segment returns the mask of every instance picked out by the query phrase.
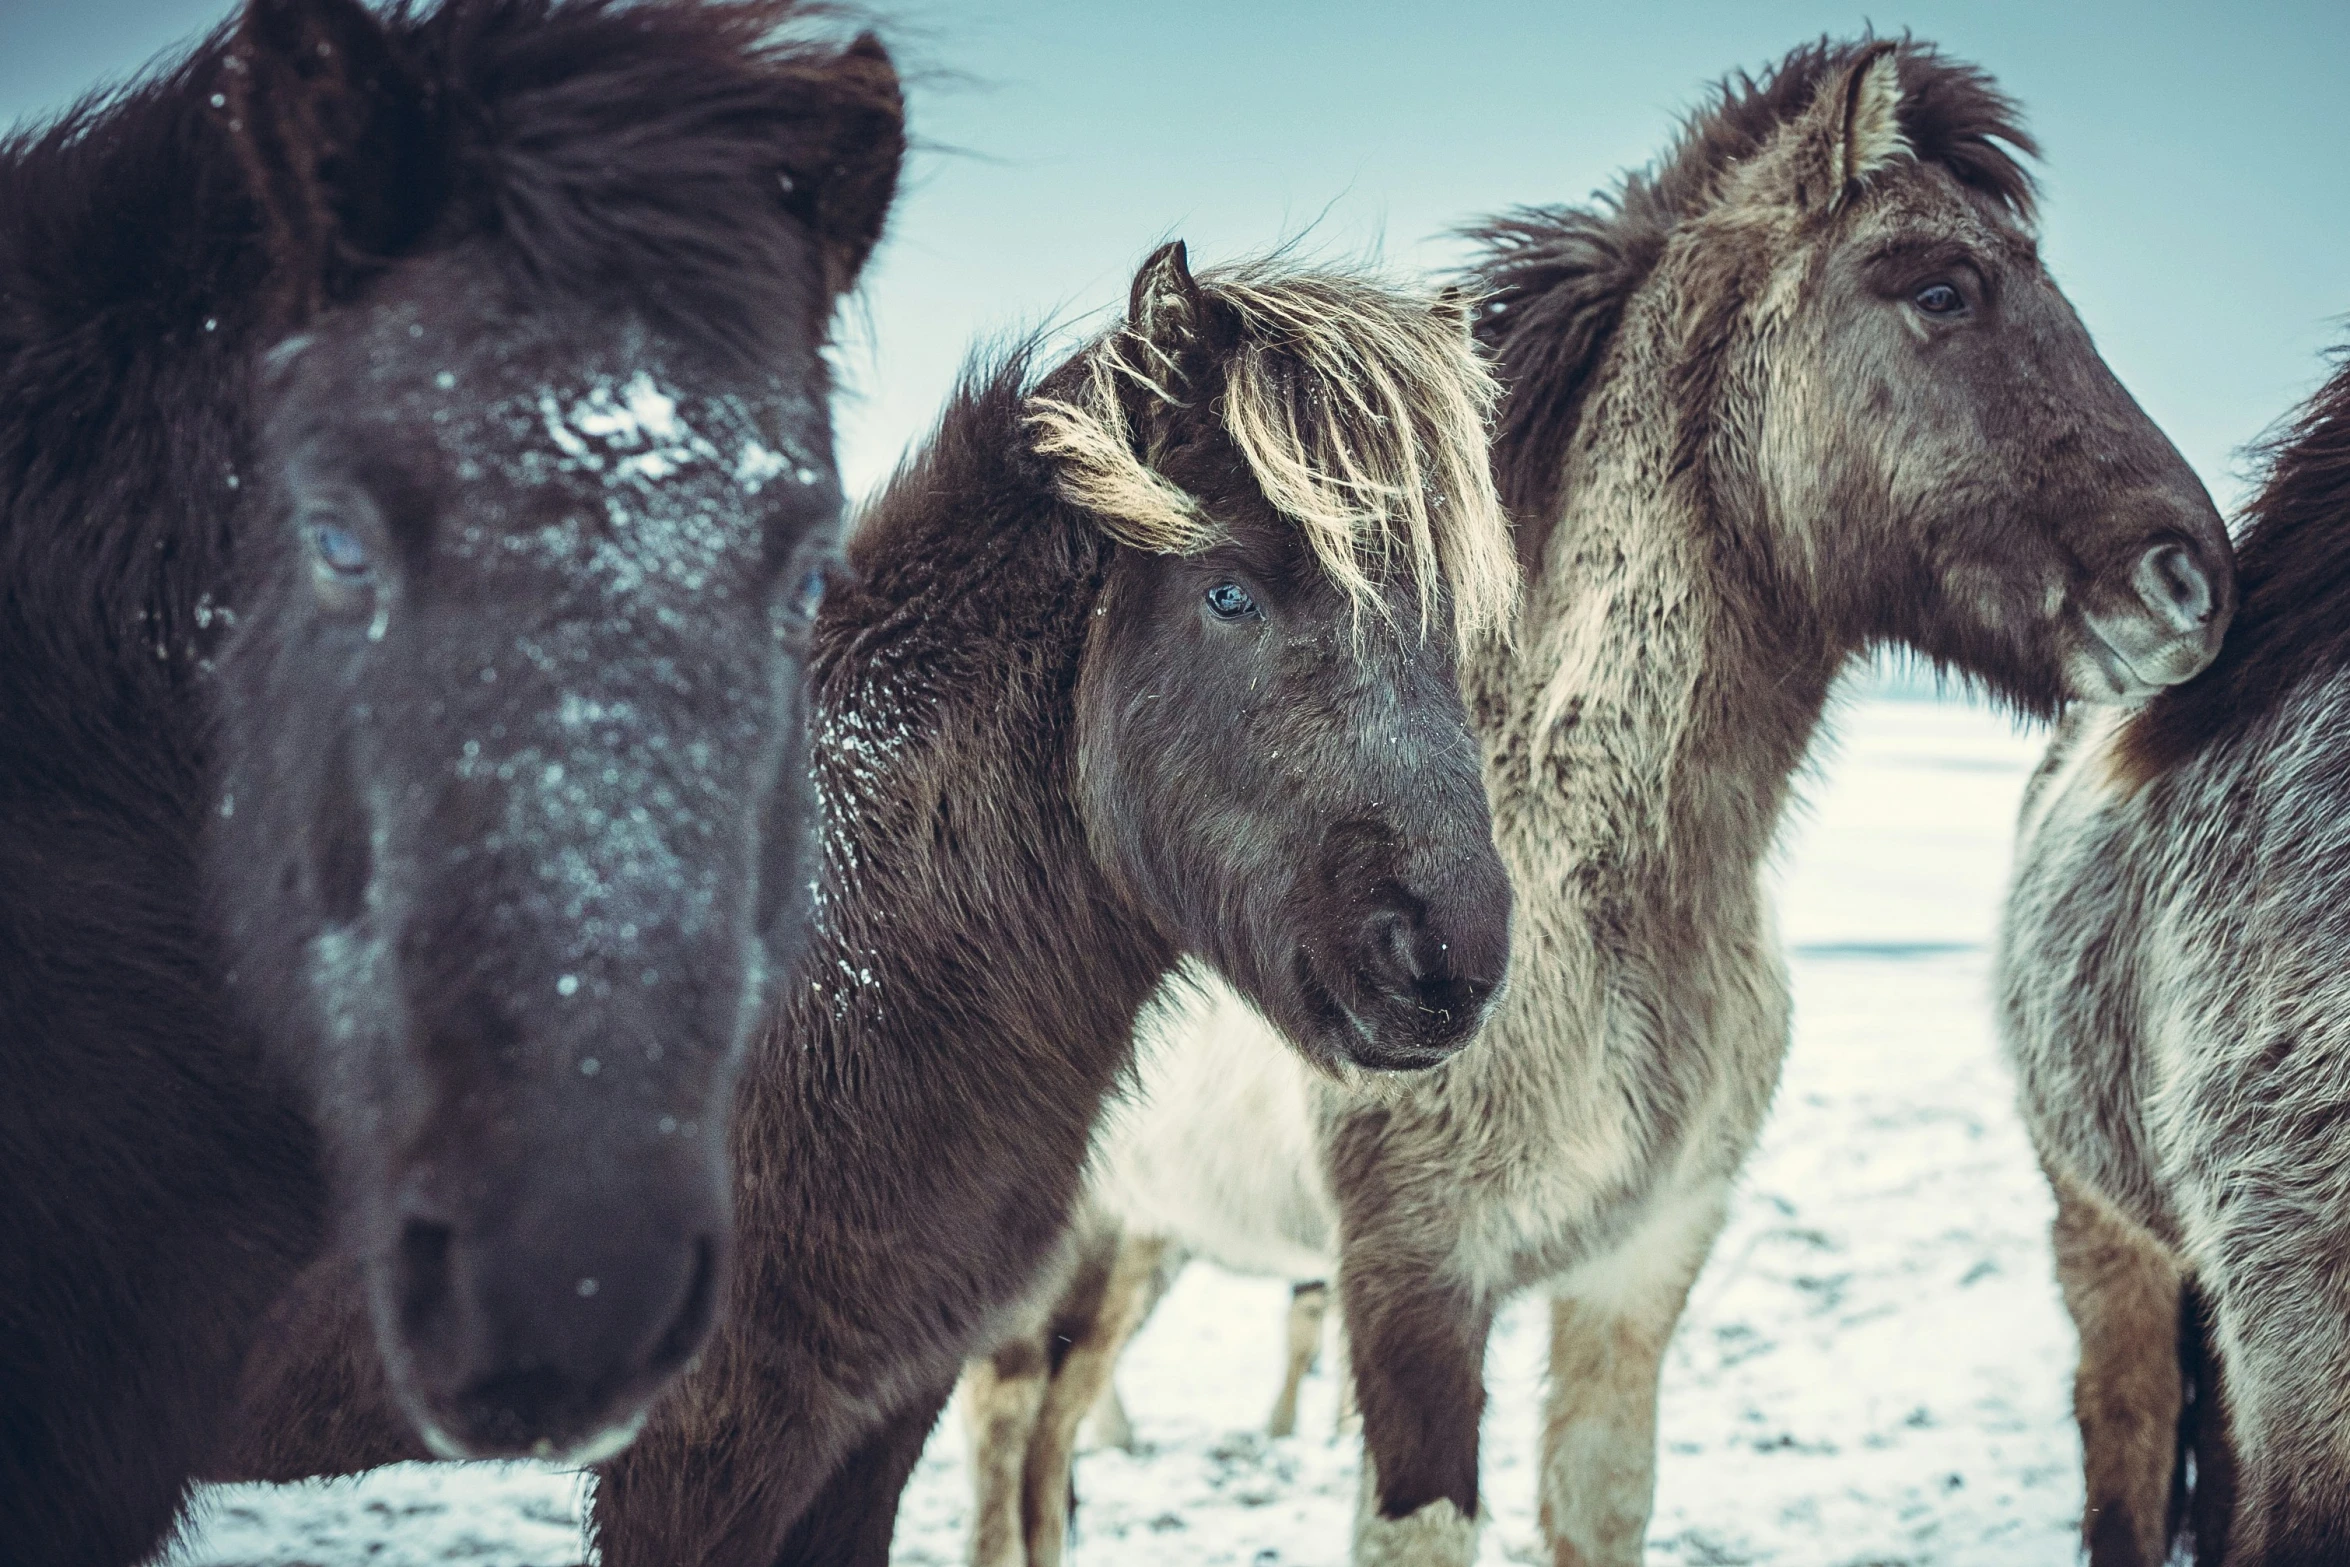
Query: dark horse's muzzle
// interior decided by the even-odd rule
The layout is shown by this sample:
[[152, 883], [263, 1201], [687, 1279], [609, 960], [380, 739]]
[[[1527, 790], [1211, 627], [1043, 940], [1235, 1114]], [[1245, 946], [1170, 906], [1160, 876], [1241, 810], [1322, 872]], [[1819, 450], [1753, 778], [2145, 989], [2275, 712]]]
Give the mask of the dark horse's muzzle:
[[519, 1200], [492, 1226], [451, 1223], [451, 1209], [419, 1181], [402, 1193], [399, 1237], [377, 1289], [379, 1324], [401, 1360], [411, 1410], [428, 1444], [444, 1458], [533, 1456], [582, 1467], [612, 1455], [631, 1439], [651, 1399], [692, 1357], [711, 1325], [726, 1266], [729, 1224], [723, 1161], [713, 1158], [698, 1130], [665, 1149], [600, 1145], [591, 1160], [576, 1150], [555, 1150], [518, 1178]]
[[[380, 918], [395, 935], [372, 986], [405, 1048], [376, 1052], [400, 1069], [378, 1167], [362, 1188], [379, 1194], [366, 1241], [370, 1305], [394, 1388], [429, 1445], [446, 1457], [535, 1457], [586, 1465], [624, 1447], [653, 1397], [695, 1354], [712, 1324], [730, 1255], [731, 1186], [725, 1133], [735, 1077], [768, 974], [798, 949], [799, 920], [759, 931], [760, 877], [748, 870], [762, 839], [741, 824], [763, 801], [756, 789], [727, 792], [732, 818], [674, 808], [663, 817], [618, 803], [599, 817], [624, 825], [558, 832], [527, 794], [451, 789], [436, 808], [440, 840], [506, 846], [465, 852], [434, 875], [392, 876]], [[463, 813], [488, 807], [504, 825], [460, 834]], [[774, 874], [797, 873], [799, 855], [784, 853]]]
[[1330, 955], [1301, 954], [1302, 981], [1327, 995], [1352, 1028], [1345, 1052], [1356, 1064], [1379, 1070], [1417, 1070], [1440, 1063], [1475, 1038], [1505, 984], [1509, 960], [1512, 893], [1503, 864], [1489, 840], [1407, 856], [1399, 864], [1389, 835], [1353, 823], [1333, 830], [1325, 840], [1320, 895], [1345, 907], [1337, 928], [1351, 930], [1351, 938]]

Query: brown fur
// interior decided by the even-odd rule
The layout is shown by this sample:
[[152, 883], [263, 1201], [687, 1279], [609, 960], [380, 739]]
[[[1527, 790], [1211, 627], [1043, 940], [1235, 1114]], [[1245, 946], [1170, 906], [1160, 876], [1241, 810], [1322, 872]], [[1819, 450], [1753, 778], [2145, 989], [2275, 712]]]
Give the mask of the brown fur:
[[[1258, 325], [1166, 246], [1137, 273], [1131, 319], [1147, 326], [1164, 390], [1112, 388], [1155, 477], [1217, 523], [1217, 540], [1188, 557], [1135, 548], [1127, 519], [1075, 504], [1055, 434], [1034, 416], [1092, 386], [1100, 342], [1039, 376], [1021, 359], [975, 377], [865, 519], [851, 550], [859, 580], [829, 601], [816, 633], [816, 755], [827, 828], [813, 948], [782, 996], [739, 1091], [732, 1132], [741, 1263], [713, 1343], [631, 1450], [603, 1467], [594, 1511], [603, 1558], [611, 1567], [884, 1561], [899, 1487], [966, 1356], [1002, 1321], [1061, 1241], [1101, 1105], [1129, 1062], [1135, 1017], [1182, 953], [1196, 954], [1330, 1058], [1410, 1065], [1468, 1040], [1501, 976], [1509, 909], [1458, 686], [1450, 582], [1438, 584], [1426, 634], [1413, 624], [1424, 593], [1400, 544], [1373, 615], [1277, 503], [1221, 416], [1224, 365], [1263, 352]], [[333, 1342], [295, 1347], [248, 1396], [239, 1424], [293, 1467], [336, 1471], [404, 1454], [332, 1448], [323, 1429], [369, 1390], [313, 1381], [336, 1362]], [[1456, 559], [1509, 561], [1490, 487], [1448, 497], [1438, 528], [1463, 531]], [[1454, 352], [1392, 364], [1440, 409], [1483, 405], [1474, 358]], [[1366, 342], [1430, 302], [1301, 276], [1301, 299], [1353, 298]], [[1430, 419], [1411, 430], [1476, 451], [1482, 433]], [[1244, 616], [1214, 611], [1215, 589], [1244, 582], [1254, 605]], [[1424, 449], [1418, 472], [1466, 460]]]
[[2086, 1501], [2081, 1530], [2096, 1567], [2160, 1567], [2169, 1559], [2178, 1432], [2185, 1405], [2177, 1347], [2181, 1329], [2182, 1274], [2165, 1248], [2087, 1189], [2051, 1171], [2059, 1211], [2052, 1230], [2057, 1274], [2066, 1306], [2078, 1329], [2081, 1349], [2075, 1384], [2075, 1408], [2086, 1464]]

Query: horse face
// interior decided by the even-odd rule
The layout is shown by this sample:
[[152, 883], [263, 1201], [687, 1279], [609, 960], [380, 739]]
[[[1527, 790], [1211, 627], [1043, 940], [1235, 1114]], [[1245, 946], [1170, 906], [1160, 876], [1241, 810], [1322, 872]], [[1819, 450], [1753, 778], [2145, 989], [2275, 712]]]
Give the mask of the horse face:
[[611, 1450], [703, 1338], [727, 1262], [729, 1185], [723, 1137], [732, 1077], [767, 976], [786, 972], [803, 939], [811, 813], [803, 732], [805, 638], [839, 534], [840, 504], [813, 340], [754, 371], [726, 367], [624, 317], [509, 315], [459, 255], [415, 264], [277, 353], [247, 545], [259, 569], [219, 675], [227, 727], [221, 838], [244, 991], [307, 1065], [394, 1384], [432, 1446], [452, 1456], [533, 1452], [585, 1463]]
[[[1983, 677], [2008, 698], [2043, 711], [2064, 697], [2130, 701], [2195, 675], [2214, 657], [2234, 604], [2234, 563], [2223, 523], [2191, 468], [2112, 375], [2018, 222], [1990, 196], [1962, 185], [1944, 165], [1911, 157], [1898, 137], [1900, 80], [1893, 53], [1865, 56], [1848, 78], [1831, 82], [1790, 148], [1801, 231], [1815, 236], [1778, 262], [1783, 288], [1759, 399], [1758, 451], [1764, 516], [1797, 520], [1810, 536], [1778, 552], [1865, 638], [1903, 641]], [[1834, 168], [1803, 170], [1824, 149]]]
[[1492, 835], [1478, 756], [1458, 689], [1453, 629], [1443, 616], [1423, 630], [1417, 596], [1390, 587], [1386, 615], [1361, 615], [1255, 492], [1215, 478], [1240, 466], [1217, 462], [1209, 439], [1179, 479], [1228, 527], [1232, 541], [1191, 558], [1120, 549], [1097, 619], [1081, 686], [1080, 770], [1090, 829], [1122, 880], [1167, 920], [1180, 947], [1206, 958], [1284, 1033], [1318, 1059], [1386, 1069], [1424, 1068], [1472, 1039], [1507, 973], [1511, 893]]

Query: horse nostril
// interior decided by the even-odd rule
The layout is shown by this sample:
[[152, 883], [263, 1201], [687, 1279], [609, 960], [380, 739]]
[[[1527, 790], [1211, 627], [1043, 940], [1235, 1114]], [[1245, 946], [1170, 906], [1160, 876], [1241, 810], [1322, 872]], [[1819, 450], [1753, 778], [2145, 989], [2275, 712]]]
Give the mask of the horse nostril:
[[435, 1342], [446, 1336], [453, 1323], [452, 1257], [455, 1232], [446, 1223], [412, 1218], [404, 1226], [397, 1245], [397, 1315], [404, 1334], [412, 1342]]
[[2198, 631], [2210, 621], [2217, 602], [2210, 579], [2184, 545], [2165, 544], [2146, 551], [2133, 571], [2133, 587], [2150, 612], [2181, 635]]
[[1408, 988], [1422, 979], [1424, 973], [1414, 920], [1399, 910], [1382, 910], [1372, 916], [1365, 929], [1364, 950], [1368, 964], [1385, 980], [1399, 988]]

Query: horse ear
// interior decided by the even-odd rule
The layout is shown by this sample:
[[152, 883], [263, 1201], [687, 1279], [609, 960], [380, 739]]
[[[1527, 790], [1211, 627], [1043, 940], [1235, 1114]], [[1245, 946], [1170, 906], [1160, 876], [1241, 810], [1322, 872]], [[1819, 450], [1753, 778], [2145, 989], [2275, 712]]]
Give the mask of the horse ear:
[[1127, 366], [1127, 375], [1118, 379], [1118, 393], [1129, 429], [1135, 431], [1139, 452], [1151, 461], [1180, 420], [1208, 361], [1209, 297], [1190, 272], [1185, 242], [1175, 239], [1154, 250], [1132, 279], [1126, 328], [1110, 339], [1111, 350]]
[[1457, 282], [1449, 282], [1438, 288], [1431, 305], [1431, 314], [1439, 321], [1455, 327], [1463, 338], [1473, 339], [1478, 294], [1473, 290]]
[[1155, 250], [1136, 273], [1130, 293], [1128, 324], [1131, 330], [1167, 359], [1176, 362], [1200, 340], [1208, 308], [1207, 298], [1189, 270], [1186, 243], [1174, 239]]
[[418, 237], [438, 210], [441, 181], [423, 89], [380, 24], [357, 0], [247, 0], [227, 56], [225, 101], [231, 129], [268, 233], [281, 287], [297, 324], [338, 294], [356, 268], [395, 253]]
[[795, 159], [785, 178], [787, 200], [809, 223], [823, 252], [827, 288], [835, 298], [853, 287], [880, 236], [895, 193], [906, 144], [902, 88], [890, 54], [873, 33], [860, 33], [828, 71], [827, 88], [836, 97], [811, 148]]
[[1830, 210], [1850, 198], [1876, 171], [1912, 153], [1899, 121], [1901, 98], [1899, 45], [1882, 40], [1861, 51], [1844, 71], [1823, 85], [1806, 116], [1808, 167], [1798, 180], [1798, 202]]

